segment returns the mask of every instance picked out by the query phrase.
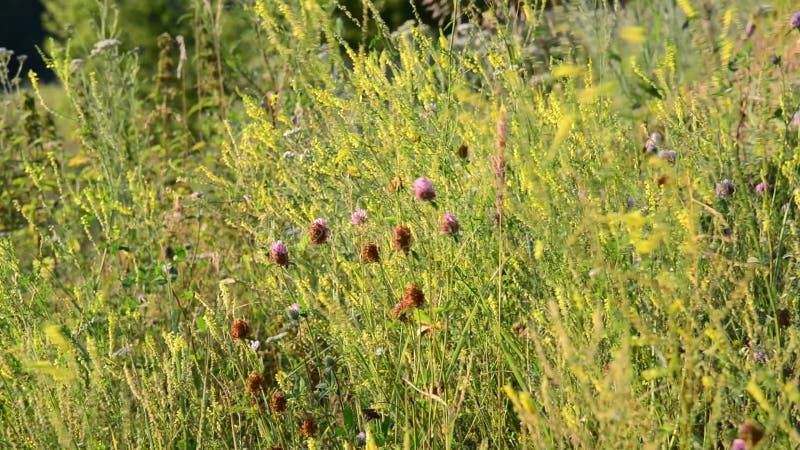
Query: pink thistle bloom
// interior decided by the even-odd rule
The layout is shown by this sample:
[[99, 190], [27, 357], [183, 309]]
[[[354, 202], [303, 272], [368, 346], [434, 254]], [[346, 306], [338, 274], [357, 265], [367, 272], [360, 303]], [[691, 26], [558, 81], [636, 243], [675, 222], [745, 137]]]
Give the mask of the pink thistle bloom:
[[284, 266], [288, 265], [289, 261], [288, 248], [281, 240], [277, 240], [272, 246], [270, 252], [270, 260], [274, 263], [279, 265]]
[[415, 180], [413, 184], [414, 195], [417, 200], [429, 201], [434, 199], [436, 195], [433, 185], [432, 181], [424, 177], [420, 177]]
[[365, 223], [367, 219], [366, 216], [367, 214], [365, 210], [357, 210], [352, 213], [350, 221], [353, 225], [361, 225]]
[[444, 215], [440, 224], [440, 232], [444, 234], [453, 235], [458, 233], [460, 226], [459, 222], [455, 216], [451, 212], [447, 211]]

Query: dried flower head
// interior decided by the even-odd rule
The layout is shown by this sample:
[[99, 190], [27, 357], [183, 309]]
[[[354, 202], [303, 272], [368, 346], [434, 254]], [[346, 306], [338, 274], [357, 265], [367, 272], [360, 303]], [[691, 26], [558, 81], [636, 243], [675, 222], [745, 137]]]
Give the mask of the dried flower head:
[[253, 372], [248, 375], [246, 385], [247, 391], [252, 394], [256, 394], [263, 388], [264, 378], [262, 374], [257, 372]]
[[415, 180], [412, 187], [413, 187], [414, 195], [417, 200], [421, 200], [428, 201], [433, 200], [436, 196], [432, 181], [424, 177], [420, 177]]
[[301, 433], [305, 436], [311, 436], [315, 435], [318, 429], [315, 421], [313, 416], [309, 412], [305, 416], [301, 425]]
[[231, 335], [234, 340], [244, 339], [249, 335], [250, 329], [248, 324], [245, 320], [241, 319], [237, 319], [232, 322], [231, 327]]
[[403, 302], [410, 307], [417, 307], [421, 306], [424, 301], [424, 294], [418, 285], [413, 283], [407, 285], [404, 294], [403, 298]]
[[739, 428], [739, 437], [748, 444], [752, 447], [756, 446], [761, 439], [763, 438], [764, 434], [764, 429], [758, 423], [754, 421], [749, 420], [742, 424]]
[[724, 200], [733, 194], [735, 190], [733, 182], [727, 179], [725, 179], [716, 185], [716, 190], [715, 188], [716, 195], [719, 199]]
[[784, 308], [778, 311], [777, 321], [780, 328], [788, 328], [791, 324], [791, 311], [787, 308]]
[[271, 247], [270, 254], [270, 261], [276, 264], [281, 266], [285, 266], [289, 264], [288, 248], [281, 240], [277, 240]]
[[398, 251], [402, 251], [405, 253], [409, 253], [413, 240], [410, 228], [405, 225], [399, 225], [394, 228], [393, 237], [393, 244], [394, 248]]
[[365, 223], [366, 223], [367, 218], [367, 214], [365, 210], [357, 210], [352, 213], [350, 221], [353, 225], [361, 225]]
[[380, 257], [379, 250], [378, 246], [374, 243], [370, 242], [364, 242], [362, 246], [362, 251], [361, 256], [364, 261], [371, 262], [380, 262]]
[[456, 152], [458, 157], [462, 159], [467, 159], [469, 154], [469, 148], [465, 143], [461, 143], [458, 148]]
[[668, 182], [669, 178], [667, 174], [661, 174], [657, 179], [657, 186], [660, 187], [664, 185]]
[[275, 414], [281, 414], [286, 411], [287, 401], [285, 395], [282, 390], [276, 390], [272, 395], [270, 401], [270, 411]]
[[440, 232], [446, 234], [450, 235], [454, 235], [458, 233], [460, 226], [459, 222], [455, 216], [451, 212], [447, 211], [444, 215], [441, 221], [440, 226]]
[[398, 192], [403, 189], [404, 185], [404, 184], [402, 180], [399, 176], [395, 176], [390, 182], [387, 187], [387, 192], [391, 193], [396, 192]]
[[800, 29], [800, 11], [796, 11], [792, 16], [790, 20], [790, 24], [792, 29]]
[[312, 224], [309, 230], [310, 240], [313, 244], [323, 244], [327, 239], [330, 233], [329, 229], [327, 227], [327, 222], [325, 219], [317, 218]]

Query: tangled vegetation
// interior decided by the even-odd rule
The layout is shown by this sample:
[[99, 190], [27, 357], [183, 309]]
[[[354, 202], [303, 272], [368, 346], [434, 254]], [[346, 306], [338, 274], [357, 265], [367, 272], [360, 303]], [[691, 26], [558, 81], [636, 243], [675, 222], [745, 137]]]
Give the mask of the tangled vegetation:
[[[85, 48], [66, 41], [48, 44], [48, 61], [60, 83], [40, 85], [35, 73], [7, 73], [14, 52], [0, 49], [0, 353], [0, 448], [420, 448], [447, 449], [544, 448], [793, 448], [800, 444], [800, 139], [800, 19], [789, 0], [698, 0], [607, 2], [500, 2], [474, 16], [453, 3], [449, 25], [439, 30], [411, 23], [390, 30], [370, 0], [356, 18], [334, 0], [184, 0], [191, 36], [169, 30], [145, 43], [124, 40], [125, 19], [108, 0], [96, 2], [93, 46]], [[375, 28], [375, 38], [354, 46], [343, 38], [343, 24]], [[138, 50], [155, 42], [159, 52], [151, 66]]]

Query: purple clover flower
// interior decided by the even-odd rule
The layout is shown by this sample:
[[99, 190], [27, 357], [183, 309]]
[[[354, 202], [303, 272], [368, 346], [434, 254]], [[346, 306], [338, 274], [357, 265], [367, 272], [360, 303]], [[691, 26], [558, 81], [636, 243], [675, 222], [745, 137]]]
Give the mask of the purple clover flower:
[[768, 184], [766, 182], [762, 181], [755, 187], [755, 191], [757, 195], [762, 195], [766, 192], [768, 188]]
[[366, 433], [362, 431], [363, 432], [359, 432], [356, 437], [356, 441], [357, 445], [365, 445], [366, 443]]
[[440, 224], [440, 232], [444, 234], [450, 235], [454, 235], [458, 233], [460, 226], [459, 222], [455, 216], [455, 215], [448, 211], [444, 215]]
[[296, 303], [295, 303], [290, 306], [288, 313], [290, 318], [294, 319], [295, 321], [300, 315], [300, 305]]
[[434, 199], [436, 195], [433, 185], [432, 181], [424, 177], [420, 177], [415, 180], [412, 187], [413, 187], [414, 194], [416, 199], [419, 200], [429, 201]]
[[277, 240], [271, 247], [270, 254], [270, 260], [274, 263], [279, 265], [284, 266], [288, 265], [289, 261], [288, 248], [281, 240]]
[[735, 190], [733, 182], [727, 179], [725, 179], [716, 185], [716, 190], [715, 188], [716, 195], [719, 199], [724, 200], [733, 194]]
[[792, 16], [790, 20], [790, 24], [793, 30], [794, 29], [800, 29], [800, 11], [796, 11]]
[[674, 150], [663, 150], [658, 152], [658, 157], [661, 159], [666, 161], [670, 163], [674, 163], [677, 158], [677, 152]]
[[795, 112], [790, 123], [790, 127], [794, 129], [796, 129], [800, 128], [800, 111], [796, 111], [798, 112]]
[[365, 210], [357, 210], [352, 213], [350, 221], [353, 225], [361, 225], [365, 223], [367, 219], [367, 214]]
[[745, 441], [741, 439], [735, 439], [732, 445], [731, 450], [746, 450], [747, 446]]

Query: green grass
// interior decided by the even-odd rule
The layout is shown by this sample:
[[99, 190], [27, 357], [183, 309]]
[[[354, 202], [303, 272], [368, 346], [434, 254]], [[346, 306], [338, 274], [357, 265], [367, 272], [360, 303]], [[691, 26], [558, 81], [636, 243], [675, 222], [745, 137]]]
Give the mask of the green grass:
[[[9, 85], [2, 100], [0, 150], [3, 207], [0, 216], [0, 448], [435, 448], [729, 448], [743, 424], [756, 422], [765, 435], [756, 448], [792, 448], [800, 443], [798, 231], [799, 130], [789, 122], [800, 107], [797, 30], [790, 30], [791, 1], [775, 0], [768, 11], [753, 1], [640, 1], [621, 6], [528, 7], [525, 21], [502, 21], [455, 37], [420, 28], [394, 33], [381, 26], [372, 46], [344, 46], [334, 4], [315, 0], [238, 2], [230, 14], [213, 2], [189, 2], [197, 28], [178, 78], [179, 46], [164, 36], [158, 68], [140, 67], [133, 43], [124, 42], [91, 56], [72, 54], [68, 46], [52, 45], [51, 63], [61, 84], [27, 90]], [[411, 283], [420, 286], [425, 302], [396, 318], [392, 312]], [[410, 253], [393, 248], [393, 228], [406, 224], [414, 235]], [[431, 201], [415, 200], [412, 184], [417, 177], [430, 178], [437, 196]], [[316, 218], [325, 218], [331, 234], [323, 244], [312, 243], [308, 230]], [[288, 246], [290, 265], [276, 264], [269, 251], [278, 239]], [[456, 236], [440, 232], [440, 222], [448, 210], [460, 220]], [[381, 262], [368, 262], [360, 256], [365, 242], [378, 244]], [[234, 340], [230, 325], [239, 318], [249, 323], [248, 337]], [[280, 390], [287, 400], [284, 412], [273, 411], [271, 397]], [[651, 133], [661, 135], [655, 155], [642, 152]], [[715, 191], [724, 178], [736, 187], [727, 197]], [[313, 436], [300, 433], [309, 415], [318, 427]], [[366, 224], [352, 225], [351, 213], [366, 210]], [[673, 163], [657, 155], [666, 149], [678, 152]], [[251, 373], [263, 374], [261, 387], [247, 381]], [[750, 19], [758, 25], [751, 37], [743, 36]], [[97, 41], [118, 36], [112, 26]]]

